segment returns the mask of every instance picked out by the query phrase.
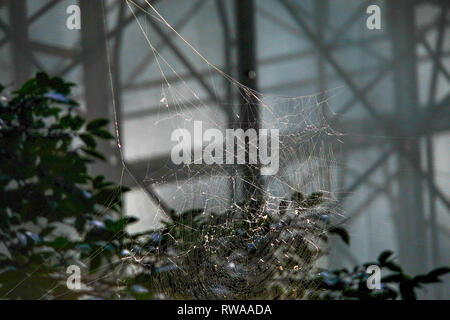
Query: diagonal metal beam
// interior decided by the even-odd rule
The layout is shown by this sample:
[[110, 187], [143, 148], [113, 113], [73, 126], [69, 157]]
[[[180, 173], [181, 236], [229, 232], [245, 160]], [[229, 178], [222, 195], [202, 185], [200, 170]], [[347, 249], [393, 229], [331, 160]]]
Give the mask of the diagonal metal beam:
[[342, 202], [343, 201], [360, 186], [390, 157], [390, 155], [394, 153], [395, 149], [395, 148], [391, 146], [391, 147], [384, 151], [380, 157], [361, 175], [337, 198]]
[[409, 151], [402, 147], [400, 147], [401, 153], [404, 154], [421, 178], [422, 179], [427, 182], [429, 187], [433, 192], [449, 210], [450, 208], [450, 202], [447, 198], [439, 189], [435, 184], [430, 173], [425, 171], [414, 161], [413, 156], [410, 151]]
[[[425, 38], [421, 33], [418, 37], [418, 40], [422, 43], [429, 55], [432, 59], [435, 65], [441, 72], [448, 82], [450, 82], [450, 74], [449, 72], [444, 65], [439, 54], [435, 53], [428, 42]], [[446, 13], [446, 10], [442, 10]]]
[[[150, 65], [155, 58], [155, 57], [152, 51], [145, 56], [129, 74], [124, 82], [128, 86], [133, 86], [135, 79], [139, 77], [146, 69], [146, 67]], [[185, 13], [183, 17], [179, 22], [175, 24], [174, 29], [178, 31], [181, 31], [185, 25], [189, 23], [193, 17], [197, 14], [206, 2], [206, 0], [201, 0], [194, 3], [194, 5]], [[156, 46], [156, 51], [159, 52], [166, 46], [166, 42], [161, 43]], [[169, 33], [169, 37], [173, 37], [173, 33]]]
[[365, 14], [365, 11], [368, 6], [372, 1], [373, 0], [366, 0], [360, 3], [360, 4], [347, 19], [333, 34], [331, 37], [332, 41], [332, 43], [336, 43], [340, 41], [340, 40], [351, 27], [358, 21], [359, 21], [359, 18]]
[[[401, 59], [403, 59], [404, 55], [408, 53], [408, 49], [404, 49], [400, 54], [396, 56], [390, 61], [386, 61], [373, 79], [364, 87], [360, 91], [363, 96], [367, 95], [377, 84], [380, 81], [384, 78]], [[342, 114], [347, 112], [354, 104], [358, 102], [358, 98], [355, 94], [348, 103], [344, 105], [338, 113]], [[423, 29], [419, 32], [422, 34], [429, 29]]]
[[344, 225], [348, 221], [352, 222], [362, 214], [364, 210], [370, 206], [377, 199], [384, 194], [389, 198], [390, 194], [388, 190], [390, 186], [393, 182], [398, 177], [398, 173], [388, 176], [385, 182], [381, 185], [372, 185], [373, 190], [372, 190], [370, 195], [360, 205], [347, 215], [343, 222]]
[[[430, 176], [427, 180], [428, 184], [428, 190], [429, 196], [428, 200], [429, 210], [429, 221], [431, 244], [431, 257], [434, 268], [440, 266], [440, 255], [439, 253], [440, 249], [437, 217], [436, 200], [436, 195], [433, 191], [433, 187], [435, 183], [434, 174], [435, 176], [434, 163], [434, 144], [432, 134], [427, 134], [426, 139], [426, 155], [427, 171]], [[438, 37], [436, 45], [436, 53], [442, 58], [442, 49], [444, 37], [446, 30], [445, 28], [447, 11], [447, 4], [441, 10], [441, 14], [439, 19], [438, 32]], [[434, 64], [432, 70], [428, 101], [429, 107], [434, 106], [435, 103], [438, 77], [438, 68], [436, 64]], [[436, 287], [436, 298], [440, 300], [442, 293], [439, 287]]]
[[[444, 36], [446, 32], [446, 23], [447, 7], [443, 7], [441, 13], [439, 20], [438, 29], [438, 37], [436, 45], [436, 52], [439, 57], [442, 57], [442, 51]], [[428, 100], [428, 106], [434, 106], [435, 102], [435, 98], [437, 86], [438, 75], [439, 67], [436, 63], [434, 60], [435, 63], [432, 68], [430, 86]]]
[[[30, 25], [44, 14], [47, 12], [59, 2], [59, 0], [54, 0], [47, 3], [31, 16], [27, 21], [27, 27], [31, 26]], [[0, 49], [6, 42], [7, 44], [7, 37], [5, 37], [0, 40]]]
[[30, 41], [29, 44], [30, 48], [34, 51], [41, 52], [50, 55], [66, 58], [72, 58], [75, 54], [79, 53], [73, 49], [67, 48], [60, 46], [47, 44], [42, 42], [34, 41]]
[[[374, 36], [363, 40], [356, 41], [348, 39], [341, 41], [341, 39], [346, 33], [336, 32], [333, 36], [329, 42], [325, 43], [325, 38], [322, 40], [328, 50], [337, 49], [343, 47], [347, 48], [353, 45], [358, 45], [368, 54], [374, 57], [379, 60], [384, 61], [386, 60], [373, 50], [367, 46], [368, 40], [371, 42], [385, 39], [379, 35]], [[298, 37], [305, 37], [301, 30], [287, 23], [282, 19], [277, 16], [273, 13], [269, 12], [259, 6], [257, 12], [266, 18], [272, 21], [288, 32]], [[362, 4], [349, 19], [341, 25], [342, 30], [346, 30], [345, 27], [349, 27], [357, 21], [351, 19], [361, 12]], [[323, 28], [323, 31], [328, 30], [334, 30], [325, 22], [320, 23], [321, 27], [317, 29]], [[301, 11], [304, 10], [298, 5], [295, 7]], [[316, 22], [321, 19], [315, 18]], [[316, 34], [319, 36], [320, 31]]]
[[[60, 75], [58, 76], [63, 76], [68, 73], [72, 70], [83, 61], [83, 54], [80, 53], [72, 59], [71, 63], [69, 64], [64, 68], [60, 70], [54, 71], [53, 73]], [[120, 33], [120, 29], [124, 28], [132, 22], [136, 20], [135, 19], [133, 15], [131, 15], [126, 18], [120, 26], [117, 26], [112, 30], [108, 32], [106, 38], [109, 40], [114, 38]], [[137, 18], [138, 17], [146, 12], [139, 9], [135, 14]], [[149, 0], [153, 4], [160, 0]]]
[[383, 118], [377, 113], [376, 109], [360, 91], [356, 85], [337, 61], [333, 57], [330, 51], [326, 47], [323, 43], [310, 28], [299, 14], [295, 7], [287, 0], [279, 0], [285, 8], [286, 10], [301, 28], [304, 32], [307, 37], [316, 46], [319, 51], [340, 76], [348, 86], [364, 105], [366, 109], [380, 124], [383, 123]]
[[206, 91], [213, 100], [219, 103], [220, 102], [216, 95], [214, 90], [209, 85], [205, 80], [199, 73], [194, 66], [182, 52], [174, 43], [170, 37], [163, 31], [157, 22], [152, 19], [148, 19], [149, 23], [159, 36], [170, 48], [175, 55], [184, 66], [190, 71], [200, 84]]
[[[384, 117], [377, 112], [375, 107], [366, 97], [362, 91], [356, 85], [351, 78], [341, 66], [333, 57], [330, 50], [326, 46], [309, 27], [298, 13], [293, 5], [287, 0], [279, 0], [293, 18], [303, 30], [305, 34], [327, 60], [337, 73], [351, 90], [357, 99], [359, 99], [368, 112], [377, 120], [376, 125], [384, 129], [388, 132], [392, 132], [394, 131], [398, 133], [402, 131], [395, 122], [386, 122]], [[419, 34], [423, 34], [429, 30], [429, 27], [419, 30]], [[402, 53], [407, 51], [405, 49]]]

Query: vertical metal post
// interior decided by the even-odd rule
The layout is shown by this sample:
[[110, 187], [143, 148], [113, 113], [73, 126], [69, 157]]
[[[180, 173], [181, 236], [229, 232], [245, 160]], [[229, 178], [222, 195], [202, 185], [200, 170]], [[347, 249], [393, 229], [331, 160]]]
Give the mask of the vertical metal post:
[[[257, 83], [256, 74], [257, 68], [256, 59], [255, 14], [255, 5], [254, 0], [235, 0], [235, 6], [236, 14], [238, 62], [238, 76], [239, 82], [248, 88], [253, 90], [257, 90]], [[257, 99], [252, 92], [240, 88], [240, 126], [244, 131], [248, 129], [259, 130], [259, 108]], [[261, 192], [260, 165], [248, 165], [248, 159], [246, 159], [246, 164], [243, 169], [243, 177], [244, 199], [250, 199], [252, 198], [261, 199]], [[249, 144], [246, 140], [245, 145], [246, 154], [248, 158]]]
[[[318, 84], [319, 93], [318, 100], [318, 114], [319, 118], [318, 120], [322, 125], [326, 125], [329, 121], [325, 102], [327, 99], [327, 91], [326, 62], [323, 55], [317, 55], [317, 62]], [[329, 14], [329, 0], [317, 0], [314, 2], [315, 6], [315, 16], [317, 32], [317, 37], [322, 43], [326, 43], [325, 34], [325, 27], [328, 22]], [[327, 163], [322, 163], [320, 166], [320, 170], [321, 188], [327, 191], [331, 191], [331, 174]]]
[[124, 26], [124, 22], [126, 10], [126, 3], [122, 1], [119, 5], [119, 11], [117, 21], [118, 32], [115, 38], [115, 40], [111, 59], [112, 65], [112, 80], [114, 99], [114, 105], [116, 112], [115, 121], [117, 118], [117, 125], [119, 132], [122, 132], [122, 121], [121, 123], [122, 115], [122, 94], [121, 67], [121, 51], [123, 42]]
[[[219, 18], [223, 29], [224, 57], [224, 70], [226, 74], [232, 76], [232, 57], [233, 46], [229, 20], [227, 13], [227, 8], [225, 4], [224, 0], [216, 0]], [[229, 80], [224, 78], [225, 93], [225, 100], [229, 108], [227, 108], [227, 124], [229, 129], [234, 129], [236, 124], [235, 115], [233, 108], [233, 94], [232, 85]], [[235, 188], [236, 182], [236, 178], [238, 175], [237, 165], [231, 172], [228, 183], [230, 191], [230, 205], [236, 202], [236, 192]]]
[[28, 32], [27, 11], [27, 5], [25, 0], [16, 0], [12, 1], [9, 1], [9, 15], [12, 37], [12, 56], [14, 67], [16, 87], [17, 87], [24, 83], [29, 77], [31, 73], [31, 64]]
[[[323, 123], [327, 121], [327, 116], [323, 102], [327, 99], [327, 95], [326, 91], [327, 87], [326, 66], [326, 62], [323, 55], [316, 55], [317, 79], [318, 79], [317, 84], [319, 94], [317, 98], [319, 123]], [[314, 12], [316, 25], [315, 26], [316, 33], [318, 38], [322, 43], [326, 43], [325, 34], [325, 27], [328, 21], [329, 8], [329, 4], [328, 0], [316, 0], [314, 3]], [[342, 258], [344, 254], [342, 246], [340, 246], [332, 239], [330, 239], [329, 246], [338, 254], [333, 254], [333, 258], [329, 263], [335, 265], [342, 265]], [[324, 190], [331, 191], [328, 177], [330, 173], [327, 166], [327, 163], [321, 163], [320, 168], [319, 176], [321, 187]], [[340, 176], [341, 190], [345, 190], [345, 176], [347, 173], [343, 166]], [[346, 156], [345, 152], [342, 152], [341, 156], [343, 160], [346, 160]]]
[[[315, 15], [317, 35], [322, 43], [326, 43], [324, 31], [325, 31], [325, 27], [328, 21], [329, 9], [329, 4], [328, 0], [317, 0], [314, 2], [315, 6]], [[326, 69], [326, 65], [324, 59], [322, 55], [317, 55], [317, 64], [318, 82], [319, 92], [325, 95], [326, 87], [326, 75], [325, 73]]]
[[[400, 141], [398, 147], [408, 152], [398, 152], [398, 168], [399, 172], [398, 185], [398, 211], [394, 216], [399, 242], [399, 259], [401, 264], [408, 272], [413, 274], [425, 271], [427, 258], [426, 253], [427, 244], [426, 240], [422, 183], [420, 175], [416, 170], [421, 168], [420, 140], [412, 136]], [[394, 57], [399, 56], [403, 51], [408, 53], [394, 65], [395, 98], [396, 106], [395, 112], [406, 133], [408, 132], [407, 123], [415, 123], [420, 112], [420, 107], [418, 103], [416, 66], [417, 68], [415, 33], [414, 4], [407, 0], [387, 1], [390, 24], [389, 33], [392, 37], [392, 45]]]
[[[91, 1], [79, 0], [81, 12], [81, 30], [82, 56], [84, 75], [83, 75], [85, 95], [85, 101], [87, 108], [87, 119], [102, 118], [112, 119], [112, 113], [110, 109], [111, 94], [109, 77], [105, 27], [104, 26], [102, 0], [98, 1]], [[108, 162], [96, 164], [92, 167], [94, 174], [101, 174], [114, 181], [118, 182], [119, 170], [111, 162], [114, 156], [119, 163], [110, 141], [99, 143], [99, 149], [105, 156]]]

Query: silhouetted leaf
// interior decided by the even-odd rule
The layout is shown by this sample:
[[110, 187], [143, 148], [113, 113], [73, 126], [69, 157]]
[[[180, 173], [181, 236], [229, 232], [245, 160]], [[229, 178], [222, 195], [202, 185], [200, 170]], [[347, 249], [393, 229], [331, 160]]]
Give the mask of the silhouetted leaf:
[[90, 148], [95, 148], [97, 144], [95, 140], [92, 136], [93, 135], [87, 134], [82, 134], [79, 136], [82, 141]]
[[92, 131], [100, 128], [103, 127], [109, 123], [109, 121], [108, 119], [100, 118], [98, 119], [96, 119], [89, 122], [86, 128], [88, 131]]
[[47, 87], [50, 83], [50, 79], [48, 75], [46, 73], [42, 72], [38, 72], [36, 75], [36, 80], [38, 85], [42, 87]]
[[384, 276], [381, 280], [382, 283], [399, 283], [404, 281], [404, 276], [401, 274], [392, 274], [394, 275], [389, 275], [385, 277]]
[[92, 149], [81, 148], [82, 151], [89, 155], [98, 159], [103, 160], [105, 161], [106, 159], [102, 154]]
[[85, 120], [79, 116], [74, 116], [76, 117], [73, 117], [71, 122], [70, 125], [71, 129], [75, 131], [80, 129], [83, 124], [84, 124]]
[[437, 278], [438, 277], [427, 275], [419, 275], [413, 278], [414, 283], [418, 284], [423, 283], [436, 283], [441, 281]]
[[90, 132], [94, 135], [106, 140], [109, 140], [114, 139], [114, 136], [109, 132], [105, 130], [99, 129], [95, 129], [97, 130], [93, 130]]
[[446, 274], [450, 272], [450, 268], [448, 267], [441, 267], [436, 269], [435, 269], [428, 273], [428, 276], [432, 277], [436, 277], [436, 278]]
[[385, 250], [387, 251], [384, 251], [379, 255], [378, 260], [380, 263], [380, 264], [384, 264], [391, 255], [392, 257], [393, 252], [389, 250]]
[[351, 243], [350, 242], [350, 237], [347, 231], [344, 229], [340, 227], [333, 227], [335, 228], [331, 228], [328, 232], [332, 234], [334, 234], [338, 236], [347, 244]]
[[382, 265], [384, 266], [389, 269], [389, 270], [398, 272], [402, 272], [402, 270], [400, 266], [393, 262], [386, 262]]

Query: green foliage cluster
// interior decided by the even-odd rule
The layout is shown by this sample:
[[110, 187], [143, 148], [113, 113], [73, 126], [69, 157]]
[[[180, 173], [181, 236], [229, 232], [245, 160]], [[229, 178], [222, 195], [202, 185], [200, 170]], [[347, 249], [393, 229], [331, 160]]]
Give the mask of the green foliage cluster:
[[[319, 282], [317, 298], [324, 299], [341, 300], [345, 299], [358, 300], [389, 300], [393, 299], [412, 300], [416, 300], [417, 296], [416, 289], [423, 288], [426, 284], [442, 282], [440, 277], [450, 272], [450, 268], [446, 267], [438, 268], [427, 273], [414, 276], [408, 275], [392, 258], [393, 252], [388, 250], [382, 252], [376, 261], [370, 262], [355, 266], [351, 271], [345, 268], [328, 271], [324, 271], [315, 279]], [[383, 273], [389, 272], [389, 274], [381, 278], [381, 288], [372, 290], [368, 288], [367, 283], [370, 274], [366, 273], [368, 266], [377, 265]]]
[[[415, 289], [424, 284], [439, 281], [439, 277], [448, 272], [449, 268], [441, 268], [424, 275], [409, 277], [391, 258], [392, 252], [382, 252], [377, 262], [355, 267], [353, 271], [345, 269], [316, 273], [315, 263], [324, 253], [317, 244], [328, 240], [328, 235], [335, 234], [348, 244], [351, 239], [343, 228], [331, 226], [323, 194], [315, 193], [307, 196], [297, 192], [281, 202], [276, 212], [267, 210], [263, 204], [250, 201], [239, 204], [223, 213], [206, 213], [199, 208], [179, 214], [172, 212], [161, 228], [133, 234], [127, 232], [126, 227], [138, 219], [121, 215], [122, 201], [121, 196], [128, 188], [105, 180], [104, 176], [91, 176], [88, 171], [88, 164], [106, 159], [97, 149], [98, 141], [114, 139], [107, 129], [108, 120], [96, 119], [87, 123], [77, 112], [78, 104], [70, 98], [72, 84], [39, 72], [35, 78], [28, 81], [8, 99], [0, 103], [0, 298], [25, 299], [73, 299], [85, 297], [96, 297], [104, 299], [125, 298], [149, 299], [162, 297], [181, 298], [261, 298], [284, 299], [312, 298], [325, 299], [415, 299]], [[382, 280], [384, 286], [381, 290], [369, 291], [366, 285], [366, 265], [375, 264], [393, 273]], [[66, 267], [74, 264], [82, 267], [83, 289], [76, 291], [66, 288]]]
[[114, 138], [107, 129], [107, 119], [97, 119], [88, 123], [75, 112], [79, 104], [69, 98], [73, 84], [58, 78], [51, 78], [43, 73], [38, 73], [35, 78], [28, 81], [7, 100], [0, 103], [0, 242], [4, 245], [0, 252], [0, 297], [15, 298], [33, 298], [50, 297], [64, 294], [63, 298], [74, 297], [64, 285], [60, 285], [65, 273], [65, 267], [71, 264], [79, 264], [81, 260], [88, 260], [90, 272], [94, 275], [105, 261], [112, 261], [126, 245], [127, 237], [125, 226], [132, 221], [128, 218], [121, 218], [118, 214], [122, 205], [121, 194], [126, 188], [107, 181], [103, 176], [91, 176], [88, 172], [88, 164], [105, 158], [96, 149], [98, 139], [107, 140]]

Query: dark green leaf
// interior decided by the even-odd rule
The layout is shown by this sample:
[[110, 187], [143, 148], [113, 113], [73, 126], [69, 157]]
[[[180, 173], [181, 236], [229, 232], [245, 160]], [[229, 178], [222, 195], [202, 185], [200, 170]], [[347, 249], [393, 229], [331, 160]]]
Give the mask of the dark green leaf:
[[40, 72], [36, 74], [36, 76], [37, 84], [41, 87], [47, 87], [50, 83], [50, 79], [46, 73]]
[[90, 259], [89, 272], [91, 273], [95, 273], [100, 267], [102, 263], [102, 256], [99, 254], [95, 254], [91, 260]]
[[89, 155], [98, 159], [103, 160], [105, 161], [106, 159], [102, 154], [92, 149], [81, 148], [82, 151]]
[[80, 129], [83, 124], [84, 124], [85, 120], [79, 116], [76, 116], [72, 118], [71, 125], [71, 129], [75, 131]]
[[75, 84], [66, 82], [64, 80], [58, 77], [53, 77], [55, 78], [50, 79], [50, 87], [57, 92], [67, 95], [70, 93], [70, 88]]
[[98, 119], [96, 119], [89, 122], [86, 128], [88, 131], [92, 131], [98, 129], [107, 125], [109, 121], [108, 119], [100, 118]]
[[103, 139], [109, 140], [114, 139], [114, 136], [109, 132], [105, 130], [99, 129], [94, 130], [90, 131], [92, 134], [97, 136]]
[[93, 135], [87, 134], [82, 134], [79, 136], [81, 140], [85, 143], [87, 147], [91, 148], [95, 148], [97, 144], [95, 140], [92, 136]]
[[60, 249], [64, 247], [69, 244], [70, 241], [67, 238], [63, 237], [57, 237], [55, 240], [50, 243], [49, 243], [52, 247], [56, 249]]

